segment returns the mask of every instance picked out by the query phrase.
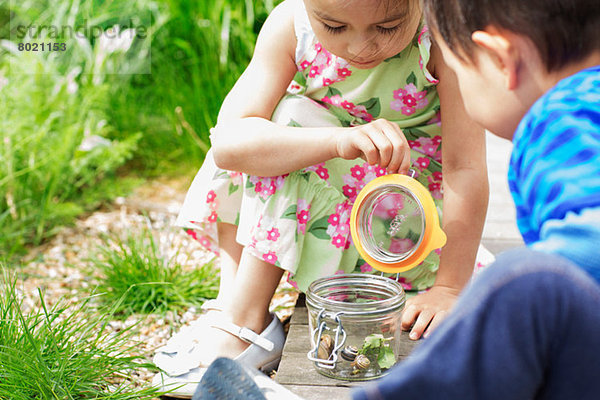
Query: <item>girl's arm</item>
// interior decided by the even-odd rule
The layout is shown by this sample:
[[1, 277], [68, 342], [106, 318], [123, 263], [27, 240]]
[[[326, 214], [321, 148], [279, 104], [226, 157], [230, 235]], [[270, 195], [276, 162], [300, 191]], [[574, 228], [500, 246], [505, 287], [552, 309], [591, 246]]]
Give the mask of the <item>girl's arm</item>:
[[275, 108], [283, 96], [297, 69], [295, 62], [296, 39], [293, 20], [294, 2], [284, 1], [268, 17], [258, 37], [253, 57], [247, 68], [226, 97], [219, 114], [217, 125], [211, 133], [211, 138], [214, 160], [218, 167], [260, 176], [277, 176], [338, 157], [349, 159], [363, 157], [371, 164], [378, 164], [393, 172], [407, 172], [410, 162], [408, 143], [397, 125], [384, 120], [378, 120], [362, 126], [350, 128], [331, 127], [315, 128], [289, 127], [276, 124], [269, 121]]
[[[263, 164], [268, 164], [268, 169], [273, 170], [277, 165], [293, 167], [307, 163], [318, 163], [332, 157], [331, 146], [325, 144], [328, 134], [322, 129], [303, 129], [303, 135], [294, 134], [295, 128], [279, 126], [269, 121], [274, 110], [297, 71], [294, 56], [296, 44], [293, 15], [294, 10], [293, 2], [285, 1], [274, 9], [265, 22], [258, 37], [252, 59], [244, 72], [224, 100], [218, 118], [217, 125], [211, 135], [211, 139], [215, 162], [220, 168], [254, 173], [263, 172]], [[296, 151], [300, 147], [306, 151]]]
[[472, 275], [487, 210], [489, 191], [486, 163], [484, 130], [469, 118], [464, 108], [455, 74], [444, 63], [437, 46], [432, 46], [432, 57], [436, 66], [436, 74], [440, 81], [438, 88], [442, 113], [443, 205], [443, 228], [448, 238], [447, 243], [442, 250], [439, 268], [434, 286], [427, 292], [412, 299], [408, 303], [402, 321], [403, 328], [408, 329], [416, 318], [410, 338], [419, 338], [429, 324], [428, 332], [435, 328], [452, 306], [460, 292]]

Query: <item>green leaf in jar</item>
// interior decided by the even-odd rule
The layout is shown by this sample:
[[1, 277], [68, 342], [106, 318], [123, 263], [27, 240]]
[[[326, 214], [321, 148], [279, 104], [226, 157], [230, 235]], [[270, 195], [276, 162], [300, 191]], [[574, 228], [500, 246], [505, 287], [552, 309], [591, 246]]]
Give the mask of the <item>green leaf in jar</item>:
[[379, 354], [377, 360], [377, 362], [382, 369], [388, 369], [392, 367], [395, 363], [396, 362], [394, 354], [392, 348], [388, 346], [385, 346], [380, 348]]

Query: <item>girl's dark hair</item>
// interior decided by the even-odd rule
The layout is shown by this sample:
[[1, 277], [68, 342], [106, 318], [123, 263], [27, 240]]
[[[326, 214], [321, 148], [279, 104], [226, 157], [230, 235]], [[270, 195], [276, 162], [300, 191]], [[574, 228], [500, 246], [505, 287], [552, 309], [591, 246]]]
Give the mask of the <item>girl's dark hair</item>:
[[460, 58], [472, 60], [474, 45], [471, 39], [471, 34], [490, 25], [505, 29], [528, 37], [537, 48], [548, 72], [558, 69], [572, 62], [580, 61], [592, 52], [600, 49], [600, 4], [598, 0], [423, 0], [424, 12], [430, 27], [440, 35], [452, 51]]

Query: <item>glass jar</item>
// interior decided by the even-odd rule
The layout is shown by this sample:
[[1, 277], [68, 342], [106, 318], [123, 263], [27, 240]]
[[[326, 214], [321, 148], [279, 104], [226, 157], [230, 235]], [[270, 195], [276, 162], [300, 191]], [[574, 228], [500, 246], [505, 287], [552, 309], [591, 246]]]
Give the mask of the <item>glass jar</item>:
[[400, 284], [392, 279], [374, 275], [352, 274], [328, 276], [317, 280], [310, 285], [306, 294], [311, 342], [311, 349], [307, 355], [319, 373], [332, 378], [355, 381], [374, 379], [381, 376], [398, 360], [400, 339], [400, 320], [405, 301], [405, 294]]

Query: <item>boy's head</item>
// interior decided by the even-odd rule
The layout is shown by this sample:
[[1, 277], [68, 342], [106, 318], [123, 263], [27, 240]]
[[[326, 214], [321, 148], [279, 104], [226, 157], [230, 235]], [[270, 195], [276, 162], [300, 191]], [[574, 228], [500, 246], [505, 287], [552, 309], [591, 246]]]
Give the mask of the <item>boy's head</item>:
[[575, 66], [585, 62], [590, 56], [600, 54], [600, 41], [597, 36], [600, 31], [600, 8], [597, 0], [424, 0], [424, 12], [429, 25], [447, 63], [457, 74], [465, 105], [470, 115], [488, 129], [506, 138], [510, 138], [523, 115], [533, 102], [568, 72], [577, 72]]
[[411, 41], [420, 23], [422, 14], [419, 0], [304, 0], [305, 5], [312, 28], [319, 41], [326, 50], [348, 61], [355, 67], [361, 69], [367, 69], [375, 67], [384, 60], [397, 54], [405, 48]]

